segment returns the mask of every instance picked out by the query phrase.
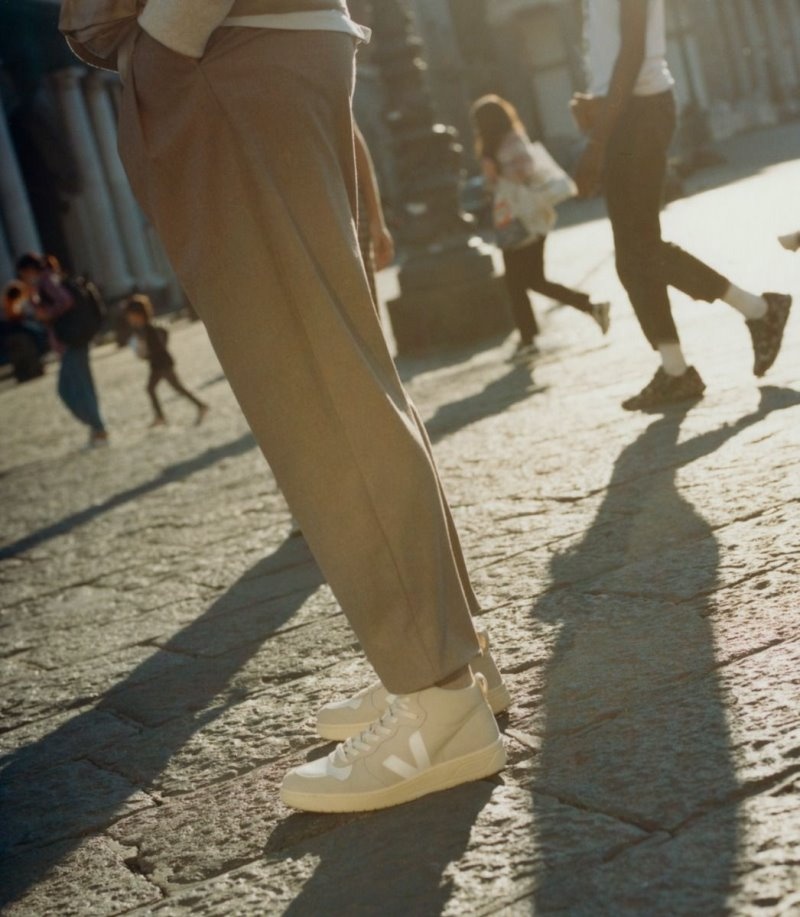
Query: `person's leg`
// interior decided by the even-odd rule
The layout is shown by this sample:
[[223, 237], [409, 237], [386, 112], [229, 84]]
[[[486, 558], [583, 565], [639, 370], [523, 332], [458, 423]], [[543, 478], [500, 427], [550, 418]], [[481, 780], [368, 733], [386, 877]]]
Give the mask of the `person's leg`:
[[441, 501], [446, 521], [451, 552], [453, 556], [466, 600], [471, 614], [476, 617], [482, 613], [481, 605], [474, 591], [457, 528], [436, 466], [432, 448], [426, 428], [415, 406], [411, 402], [409, 405], [412, 416], [416, 424], [421, 438], [430, 457], [435, 473]]
[[75, 348], [77, 359], [80, 397], [88, 424], [95, 435], [101, 437], [105, 436], [105, 426], [100, 413], [99, 402], [91, 370], [89, 351], [89, 346]]
[[528, 288], [558, 302], [571, 306], [582, 312], [591, 314], [592, 308], [591, 298], [588, 294], [572, 289], [560, 284], [549, 281], [546, 276], [545, 259], [546, 236], [524, 248], [527, 254], [526, 275]]
[[521, 249], [504, 251], [503, 256], [505, 271], [505, 282], [513, 318], [519, 332], [522, 347], [530, 345], [539, 331], [527, 290], [525, 258], [526, 247]]
[[69, 348], [62, 354], [59, 369], [57, 388], [58, 394], [62, 402], [78, 421], [85, 424], [87, 422], [81, 411], [80, 401], [77, 394], [78, 386], [76, 375], [76, 363], [73, 350]]
[[157, 392], [157, 388], [163, 376], [163, 372], [151, 368], [146, 388], [147, 393], [150, 399], [154, 415], [154, 424], [159, 425], [164, 424], [166, 420]]
[[643, 332], [655, 350], [662, 344], [678, 344], [678, 333], [672, 317], [664, 268], [664, 249], [661, 233], [660, 214], [667, 163], [667, 152], [674, 128], [674, 102], [669, 94], [645, 100], [635, 98], [621, 118], [609, 144], [605, 172], [605, 192], [614, 239], [617, 270]]
[[68, 347], [63, 354], [59, 376], [58, 392], [63, 402], [79, 421], [90, 427], [94, 434], [105, 435], [105, 427], [100, 415], [98, 401], [90, 367], [88, 346], [82, 347]]
[[696, 399], [702, 396], [705, 386], [697, 371], [686, 364], [671, 311], [665, 262], [667, 248], [662, 240], [660, 214], [668, 151], [675, 125], [675, 103], [671, 92], [659, 96], [633, 99], [620, 120], [609, 145], [605, 176], [607, 204], [614, 234], [617, 269], [643, 331], [654, 350], [659, 353], [661, 365], [651, 381], [636, 395], [622, 402], [627, 410], [652, 409], [665, 404]]
[[662, 247], [664, 274], [667, 283], [697, 301], [713, 302], [723, 297], [730, 286], [730, 281], [703, 262], [673, 243], [664, 241]]
[[[353, 51], [348, 39], [329, 33], [291, 33], [227, 28], [216, 33], [201, 63], [179, 57], [143, 34], [138, 41], [122, 105], [121, 149], [134, 185], [162, 237], [176, 269], [203, 320], [236, 395], [320, 565], [383, 683], [394, 692], [413, 692], [442, 681], [468, 664], [479, 649], [453, 550], [436, 474], [383, 338], [358, 254], [353, 219], [354, 174], [348, 89]], [[253, 129], [266, 121], [283, 125], [281, 131]]]
[[162, 371], [162, 376], [165, 380], [172, 388], [177, 393], [192, 403], [200, 410], [206, 409], [207, 405], [188, 390], [181, 382], [174, 368]]

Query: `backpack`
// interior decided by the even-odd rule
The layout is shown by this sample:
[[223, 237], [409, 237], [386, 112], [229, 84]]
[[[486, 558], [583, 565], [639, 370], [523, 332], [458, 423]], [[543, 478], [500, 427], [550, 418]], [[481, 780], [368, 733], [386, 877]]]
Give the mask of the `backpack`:
[[85, 278], [77, 277], [64, 280], [63, 285], [73, 297], [74, 305], [55, 320], [53, 327], [56, 336], [63, 344], [73, 347], [80, 347], [88, 345], [99, 331], [106, 316], [106, 307], [96, 286]]

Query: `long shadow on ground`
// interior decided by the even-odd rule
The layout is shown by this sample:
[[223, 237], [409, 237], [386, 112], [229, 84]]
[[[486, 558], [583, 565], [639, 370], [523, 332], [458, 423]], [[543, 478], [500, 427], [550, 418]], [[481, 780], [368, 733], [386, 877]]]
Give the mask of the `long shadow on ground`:
[[425, 424], [432, 442], [436, 442], [482, 420], [500, 413], [535, 394], [543, 392], [544, 388], [535, 386], [532, 376], [532, 369], [529, 364], [521, 362], [514, 365], [502, 376], [490, 382], [481, 391], [461, 399], [441, 405], [430, 419]]
[[[561, 628], [543, 680], [544, 689], [535, 718], [544, 740], [531, 777], [531, 789], [615, 822], [640, 829], [640, 841], [662, 846], [638, 862], [631, 850], [605, 864], [576, 864], [566, 848], [540, 869], [534, 898], [536, 913], [613, 914], [724, 913], [738, 847], [737, 779], [729, 732], [726, 700], [719, 686], [711, 616], [719, 580], [720, 549], [709, 524], [678, 489], [675, 476], [681, 467], [708, 455], [774, 411], [798, 406], [800, 397], [795, 391], [765, 388], [759, 408], [732, 424], [678, 443], [683, 413], [670, 413], [655, 421], [619, 455], [603, 502], [581, 543], [551, 561], [552, 588], [532, 608], [535, 619]], [[704, 843], [694, 844], [691, 857], [675, 855], [669, 845], [685, 826], [713, 811]], [[546, 851], [564, 842], [534, 821], [534, 846]]]
[[[324, 581], [301, 538], [288, 541], [246, 573], [202, 615], [178, 633], [93, 705], [39, 740], [1, 759], [0, 816], [0, 905], [18, 899], [75, 849], [86, 835], [100, 831], [124, 813], [132, 798], [155, 782], [178, 752], [199, 732], [241, 699], [230, 692], [231, 682], [268, 639], [299, 610]], [[491, 793], [490, 785], [483, 783], [425, 803], [430, 846], [408, 848], [409, 830], [391, 837], [382, 833], [387, 814], [375, 817], [365, 832], [376, 837], [376, 848], [391, 853], [385, 864], [413, 852], [418, 891], [425, 888], [424, 901], [447, 901], [447, 885], [441, 886], [442, 871], [466, 846], [472, 824]], [[11, 557], [82, 526], [100, 515], [210, 466], [221, 459], [242, 454], [255, 446], [250, 434], [168, 468], [151, 480], [40, 530], [2, 549], [0, 557]], [[440, 409], [430, 425], [435, 440], [506, 408], [532, 394], [529, 368], [516, 367], [478, 393]], [[137, 775], [133, 781], [95, 766], [119, 753], [108, 751], [119, 744], [125, 752], [125, 773]], [[286, 831], [278, 831], [271, 842], [277, 848], [293, 841], [295, 820]], [[125, 720], [144, 724], [138, 739], [130, 736]], [[379, 902], [381, 882], [363, 889]], [[296, 583], [287, 594], [283, 578], [288, 572]], [[147, 741], [151, 727], [159, 730], [158, 742]], [[395, 867], [378, 871], [388, 883]], [[291, 909], [299, 914], [305, 895]], [[456, 814], [451, 811], [454, 797], [459, 800]], [[232, 617], [236, 617], [236, 634], [232, 637]]]
[[0, 560], [11, 558], [37, 547], [55, 538], [67, 534], [106, 513], [154, 492], [171, 483], [183, 480], [194, 474], [211, 467], [224, 459], [239, 456], [255, 448], [256, 444], [251, 434], [247, 433], [233, 441], [213, 447], [190, 459], [168, 466], [155, 478], [120, 492], [100, 503], [91, 505], [52, 524], [44, 527], [16, 541], [0, 547]]
[[[2, 787], [0, 791], [0, 905], [17, 899], [79, 845], [83, 836], [103, 829], [120, 815], [131, 798], [161, 775], [172, 757], [201, 730], [242, 699], [229, 690], [234, 677], [283, 624], [295, 614], [322, 583], [321, 576], [302, 539], [290, 539], [248, 571], [219, 600], [104, 695], [97, 704], [30, 745], [0, 760]], [[117, 744], [124, 747], [126, 773], [136, 773], [135, 783], [93, 765], [114, 751]], [[127, 733], [124, 726], [132, 720], [145, 725], [138, 738]], [[149, 729], [166, 725], [170, 728], [158, 730], [158, 741], [147, 741]]]

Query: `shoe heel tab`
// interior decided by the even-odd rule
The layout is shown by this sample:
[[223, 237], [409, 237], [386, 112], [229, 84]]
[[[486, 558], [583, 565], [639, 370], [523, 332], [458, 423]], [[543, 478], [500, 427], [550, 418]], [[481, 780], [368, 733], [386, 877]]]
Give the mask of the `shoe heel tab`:
[[485, 699], [488, 699], [488, 683], [486, 678], [483, 674], [478, 672], [473, 674], [474, 683], [479, 687]]

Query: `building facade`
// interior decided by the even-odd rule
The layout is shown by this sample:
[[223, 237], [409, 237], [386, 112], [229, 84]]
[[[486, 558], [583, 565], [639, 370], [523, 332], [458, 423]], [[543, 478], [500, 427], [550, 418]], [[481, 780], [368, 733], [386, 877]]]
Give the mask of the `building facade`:
[[[115, 121], [119, 87], [116, 77], [78, 65], [57, 31], [59, 0], [1, 0], [0, 17], [0, 282], [12, 277], [15, 258], [24, 251], [43, 250], [56, 254], [73, 272], [89, 275], [111, 300], [135, 290], [150, 292], [163, 308], [176, 308], [184, 298], [155, 236], [133, 198], [117, 154]], [[463, 135], [467, 167], [478, 167], [470, 153], [468, 105], [485, 92], [500, 92], [516, 104], [532, 134], [544, 140], [567, 165], [579, 150], [580, 140], [567, 108], [570, 96], [584, 87], [581, 29], [582, 0], [404, 0], [414, 12], [438, 117]], [[670, 56], [682, 115], [678, 146], [690, 151], [714, 139], [797, 116], [800, 106], [800, 0], [667, 0]], [[372, 48], [359, 52], [359, 77], [355, 101], [356, 115], [373, 151], [385, 195], [393, 198], [394, 176], [391, 148], [383, 120], [381, 69]], [[353, 15], [362, 22], [380, 14], [380, 0], [351, 0]]]
[[[584, 89], [581, 19], [583, 0], [414, 0], [421, 32], [425, 40], [433, 90], [443, 119], [462, 129], [469, 100], [489, 90], [508, 96], [517, 106], [530, 130], [567, 159], [576, 150], [579, 138], [566, 104], [574, 91]], [[723, 139], [736, 133], [796, 116], [800, 110], [800, 0], [666, 0], [669, 62], [677, 81], [676, 90], [683, 121], [678, 143], [688, 149], [710, 139]]]
[[119, 85], [115, 75], [85, 68], [73, 58], [57, 30], [59, 0], [5, 0], [0, 7], [0, 259], [0, 282], [12, 278], [14, 261], [24, 251], [46, 251], [54, 254], [74, 273], [91, 277], [110, 301], [139, 290], [151, 294], [161, 308], [176, 308], [183, 304], [182, 293], [153, 232], [135, 202], [117, 152], [116, 119]]

